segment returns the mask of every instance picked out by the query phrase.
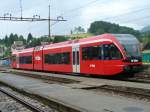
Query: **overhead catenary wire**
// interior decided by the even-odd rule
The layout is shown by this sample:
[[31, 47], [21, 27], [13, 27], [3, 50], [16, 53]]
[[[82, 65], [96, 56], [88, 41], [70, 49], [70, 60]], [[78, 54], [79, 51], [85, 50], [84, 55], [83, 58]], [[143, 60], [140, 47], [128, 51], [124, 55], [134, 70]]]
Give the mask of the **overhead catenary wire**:
[[130, 14], [134, 13], [138, 13], [145, 10], [150, 9], [149, 5], [148, 7], [143, 8], [135, 10], [122, 14], [116, 16], [103, 18], [103, 19], [107, 20], [105, 19], [109, 20], [107, 19], [113, 19], [124, 16]]
[[129, 20], [125, 21], [122, 22], [124, 23], [134, 22], [133, 21], [135, 22], [138, 21], [142, 21], [144, 19], [149, 19], [150, 18], [150, 14], [149, 16], [146, 16], [142, 17]]
[[[78, 10], [86, 7], [90, 5], [99, 1], [101, 0], [94, 0], [92, 1], [78, 7], [71, 9], [61, 14], [62, 15], [68, 15], [66, 14], [71, 13]], [[105, 0], [105, 2], [106, 2], [106, 1]]]
[[[101, 20], [108, 20], [115, 19], [120, 20], [120, 17], [121, 18], [124, 16], [130, 15], [138, 13], [142, 13], [140, 12], [150, 9], [149, 4], [145, 5], [140, 7], [142, 8], [136, 8], [138, 9], [132, 8], [130, 9], [133, 9], [129, 12], [128, 12], [118, 15], [115, 16], [102, 18]], [[78, 7], [74, 8], [63, 13], [62, 14], [63, 16], [68, 14], [79, 10], [85, 8], [90, 6], [88, 5], [90, 5], [99, 1], [100, 0], [94, 0]], [[149, 18], [149, 16], [145, 16], [143, 17], [131, 19], [128, 19], [127, 21], [127, 19], [122, 22], [124, 23], [129, 23], [133, 21], [136, 22], [137, 21], [141, 21]], [[71, 17], [73, 16], [68, 17], [68, 19], [69, 21], [76, 18], [77, 17], [79, 16], [77, 15], [75, 16]], [[53, 26], [59, 22], [55, 22], [50, 25]], [[122, 20], [123, 20], [122, 18], [121, 21]]]
[[[148, 7], [137, 9], [126, 13], [115, 16], [109, 17], [101, 18], [101, 20], [109, 20], [122, 17], [129, 14], [138, 13], [148, 9], [150, 9], [149, 5]], [[70, 17], [72, 18], [68, 20], [71, 20], [75, 18], [78, 17], [77, 15], [72, 17]], [[80, 15], [79, 14], [79, 16], [80, 16]]]

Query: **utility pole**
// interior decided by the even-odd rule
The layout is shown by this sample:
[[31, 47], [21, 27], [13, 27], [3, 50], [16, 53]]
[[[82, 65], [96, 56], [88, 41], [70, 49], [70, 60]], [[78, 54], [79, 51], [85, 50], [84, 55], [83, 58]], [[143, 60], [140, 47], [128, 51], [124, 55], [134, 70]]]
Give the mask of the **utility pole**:
[[49, 11], [48, 24], [48, 33], [49, 31], [48, 36], [49, 37], [51, 38], [51, 28], [50, 23], [51, 25], [50, 15], [51, 17], [50, 8], [50, 4], [49, 7]]
[[4, 13], [4, 16], [0, 16], [0, 21], [22, 21], [33, 22], [48, 21], [48, 37], [52, 38], [51, 37], [51, 21], [56, 23], [52, 24], [53, 25], [54, 25], [58, 22], [63, 21], [68, 21], [66, 20], [61, 16], [57, 16], [57, 18], [53, 19], [51, 17], [51, 11], [50, 2], [49, 5], [48, 18], [41, 18], [40, 15], [33, 15], [33, 17], [30, 17], [26, 18], [28, 17], [23, 17], [23, 13], [22, 0], [18, 0], [20, 1], [20, 17], [11, 16], [13, 15], [9, 13]]
[[22, 0], [20, 0], [20, 6], [21, 16], [21, 20], [23, 16], [22, 11]]

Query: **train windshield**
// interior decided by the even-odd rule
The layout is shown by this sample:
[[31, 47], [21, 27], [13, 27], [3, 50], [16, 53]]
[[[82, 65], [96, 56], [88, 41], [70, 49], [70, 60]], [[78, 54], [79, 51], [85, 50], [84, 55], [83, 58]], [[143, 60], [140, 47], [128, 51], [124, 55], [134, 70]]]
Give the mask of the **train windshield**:
[[132, 35], [126, 34], [124, 35], [115, 35], [117, 39], [121, 44], [124, 48], [124, 49], [126, 52], [127, 57], [137, 57], [141, 55], [140, 52], [140, 44], [138, 40], [136, 39], [137, 38]]

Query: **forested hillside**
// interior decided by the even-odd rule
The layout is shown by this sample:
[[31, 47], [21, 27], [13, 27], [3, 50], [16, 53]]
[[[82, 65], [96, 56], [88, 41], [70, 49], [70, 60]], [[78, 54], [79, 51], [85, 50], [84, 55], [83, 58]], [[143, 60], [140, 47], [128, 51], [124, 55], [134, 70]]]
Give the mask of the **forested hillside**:
[[94, 34], [97, 35], [107, 33], [119, 33], [128, 34], [132, 34], [136, 36], [136, 37], [140, 37], [140, 32], [136, 30], [135, 30], [132, 28], [127, 27], [118, 25], [118, 24], [111, 23], [103, 21], [96, 21], [91, 24], [89, 29], [88, 30], [89, 32]]
[[145, 27], [140, 31], [144, 33], [149, 32], [150, 34], [150, 26], [147, 26]]

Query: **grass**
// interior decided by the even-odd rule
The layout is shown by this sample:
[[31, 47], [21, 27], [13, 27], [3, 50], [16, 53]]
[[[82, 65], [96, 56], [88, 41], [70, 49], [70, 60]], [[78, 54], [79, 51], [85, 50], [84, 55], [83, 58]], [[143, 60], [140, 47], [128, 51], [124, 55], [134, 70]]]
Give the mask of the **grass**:
[[150, 53], [150, 50], [144, 50], [143, 53]]
[[150, 65], [150, 62], [143, 62], [144, 65]]
[[75, 38], [85, 38], [95, 36], [93, 34], [87, 33], [83, 33], [81, 34], [75, 34], [69, 35], [70, 37]]

